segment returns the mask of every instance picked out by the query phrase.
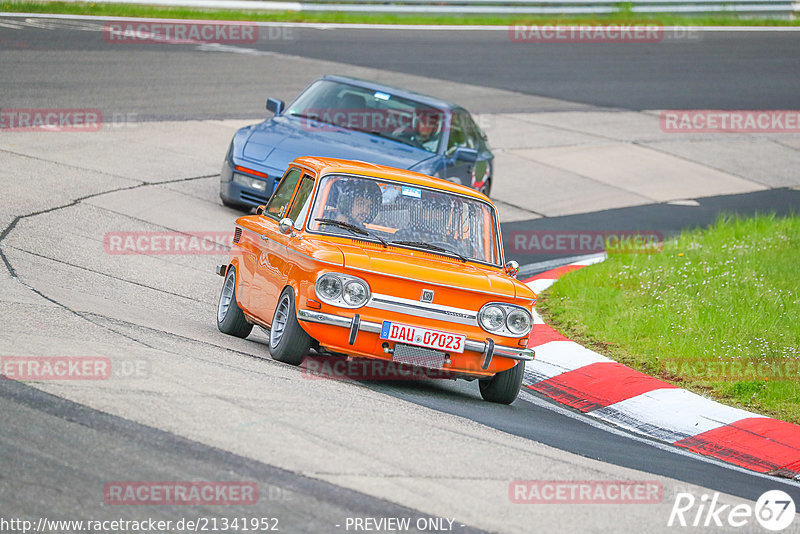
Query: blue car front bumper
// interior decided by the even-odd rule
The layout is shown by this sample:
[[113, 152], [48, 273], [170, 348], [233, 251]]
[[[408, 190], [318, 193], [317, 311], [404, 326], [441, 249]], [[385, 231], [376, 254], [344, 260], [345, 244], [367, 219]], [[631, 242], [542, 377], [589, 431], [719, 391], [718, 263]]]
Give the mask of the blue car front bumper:
[[234, 181], [233, 176], [234, 172], [233, 165], [229, 160], [226, 160], [223, 165], [220, 176], [220, 197], [226, 204], [247, 207], [255, 207], [265, 204], [268, 200], [283, 173], [277, 174], [268, 173], [269, 178], [266, 179], [249, 174], [241, 170], [235, 170], [237, 174], [243, 175], [253, 179], [266, 182], [266, 186], [264, 190], [253, 188]]

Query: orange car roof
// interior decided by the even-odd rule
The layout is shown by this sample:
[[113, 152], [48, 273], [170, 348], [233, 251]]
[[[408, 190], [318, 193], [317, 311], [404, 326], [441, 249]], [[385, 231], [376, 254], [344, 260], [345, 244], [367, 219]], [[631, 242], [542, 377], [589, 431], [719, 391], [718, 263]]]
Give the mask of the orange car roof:
[[412, 184], [469, 196], [492, 203], [485, 195], [471, 188], [458, 184], [412, 171], [360, 161], [348, 160], [324, 157], [316, 157], [307, 156], [296, 158], [292, 163], [309, 168], [319, 176], [332, 173], [339, 173], [358, 174], [382, 179], [395, 180]]

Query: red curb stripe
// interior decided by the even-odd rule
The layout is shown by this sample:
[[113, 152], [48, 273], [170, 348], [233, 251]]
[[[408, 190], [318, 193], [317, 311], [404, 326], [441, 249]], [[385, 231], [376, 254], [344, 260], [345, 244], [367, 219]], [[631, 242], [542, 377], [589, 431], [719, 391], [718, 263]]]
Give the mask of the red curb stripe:
[[552, 341], [570, 341], [570, 340], [548, 325], [544, 324], [534, 324], [533, 326], [528, 344], [528, 348], [536, 347]]
[[676, 386], [636, 371], [616, 362], [597, 362], [556, 376], [528, 386], [528, 387], [560, 402], [584, 412], [595, 410], [658, 389], [676, 388]]
[[541, 279], [558, 279], [562, 275], [568, 272], [574, 271], [580, 269], [584, 267], [583, 265], [566, 265], [564, 266], [558, 267], [538, 274], [525, 281], [528, 282]]
[[737, 422], [684, 439], [673, 444], [698, 453], [714, 457], [736, 465], [763, 473], [800, 466], [800, 426], [771, 418], [745, 418]]

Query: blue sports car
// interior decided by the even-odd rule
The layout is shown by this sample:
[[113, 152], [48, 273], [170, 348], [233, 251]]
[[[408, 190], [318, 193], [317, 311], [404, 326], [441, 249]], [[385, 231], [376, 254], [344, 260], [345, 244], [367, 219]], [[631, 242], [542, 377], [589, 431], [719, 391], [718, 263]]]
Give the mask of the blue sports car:
[[226, 206], [246, 210], [266, 203], [291, 161], [299, 156], [318, 156], [357, 160], [407, 169], [469, 186], [489, 194], [492, 180], [493, 156], [484, 133], [462, 107], [409, 91], [357, 79], [339, 76], [326, 76], [310, 84], [287, 108], [281, 100], [269, 98], [265, 107], [274, 113], [273, 117], [261, 123], [240, 129], [234, 136], [222, 168], [220, 186], [220, 197]]

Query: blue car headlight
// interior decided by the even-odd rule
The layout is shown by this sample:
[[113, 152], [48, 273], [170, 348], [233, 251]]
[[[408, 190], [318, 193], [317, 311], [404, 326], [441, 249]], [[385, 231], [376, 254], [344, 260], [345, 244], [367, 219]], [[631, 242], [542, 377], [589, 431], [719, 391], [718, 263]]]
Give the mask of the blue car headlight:
[[267, 186], [267, 182], [261, 179], [248, 176], [239, 173], [233, 172], [233, 182], [248, 188], [255, 189], [259, 191], [266, 192]]

